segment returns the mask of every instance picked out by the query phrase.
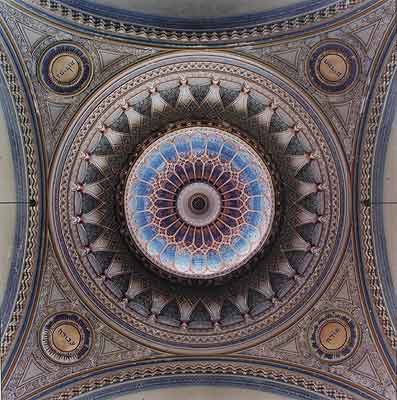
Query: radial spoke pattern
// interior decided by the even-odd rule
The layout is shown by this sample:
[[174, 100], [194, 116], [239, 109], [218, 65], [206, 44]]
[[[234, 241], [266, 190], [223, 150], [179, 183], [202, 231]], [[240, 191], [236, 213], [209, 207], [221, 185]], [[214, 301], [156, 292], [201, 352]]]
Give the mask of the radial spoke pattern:
[[[185, 274], [191, 277], [210, 277], [214, 274], [227, 273], [245, 263], [260, 250], [269, 235], [275, 211], [275, 196], [271, 176], [263, 160], [248, 143], [231, 133], [212, 127], [197, 126], [178, 130], [162, 137], [146, 149], [131, 168], [126, 188], [125, 199], [125, 209], [129, 230], [140, 248], [155, 264], [172, 272]], [[219, 211], [205, 224], [205, 214], [198, 214], [195, 223], [184, 217], [189, 206], [178, 202], [178, 198], [186, 187], [194, 187], [193, 182], [208, 185], [219, 198], [220, 204]], [[216, 199], [209, 199], [209, 216]]]

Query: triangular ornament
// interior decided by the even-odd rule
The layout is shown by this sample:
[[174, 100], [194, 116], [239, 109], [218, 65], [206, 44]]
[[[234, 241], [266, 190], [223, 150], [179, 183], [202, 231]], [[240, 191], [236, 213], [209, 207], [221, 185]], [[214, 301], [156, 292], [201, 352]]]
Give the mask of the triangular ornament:
[[114, 341], [103, 335], [102, 338], [101, 355], [108, 355], [117, 353], [123, 351], [127, 351], [129, 350], [120, 345], [114, 342]]
[[280, 52], [272, 54], [272, 56], [280, 60], [285, 62], [297, 70], [298, 69], [297, 65], [299, 54], [301, 49], [299, 48], [297, 49], [293, 49]]
[[353, 35], [358, 38], [365, 47], [369, 47], [368, 46], [371, 42], [374, 34], [377, 29], [380, 22], [380, 20], [377, 20], [377, 21], [371, 24], [359, 29], [352, 32]]
[[52, 304], [62, 302], [64, 302], [68, 300], [66, 296], [64, 294], [62, 290], [59, 286], [55, 279], [53, 279], [52, 282], [48, 297], [47, 304]]
[[379, 376], [374, 365], [373, 364], [369, 355], [367, 354], [366, 354], [357, 365], [351, 368], [352, 371], [358, 373], [358, 374], [366, 377], [367, 378], [371, 379], [380, 383], [382, 383], [382, 381]]
[[99, 50], [98, 52], [100, 57], [102, 68], [104, 68], [108, 66], [113, 63], [120, 58], [123, 57], [127, 56], [127, 54], [123, 53], [114, 52], [106, 50]]
[[348, 101], [350, 102], [343, 103], [333, 104], [334, 107], [338, 116], [342, 123], [347, 124], [349, 120], [351, 111], [352, 101]]
[[19, 381], [18, 384], [20, 386], [29, 382], [37, 378], [42, 375], [47, 374], [48, 374], [49, 371], [42, 367], [38, 364], [34, 357], [31, 357], [29, 360], [24, 372]]
[[345, 279], [342, 283], [339, 289], [333, 297], [334, 300], [341, 300], [345, 301], [352, 302], [352, 297], [351, 297], [347, 279]]
[[26, 41], [27, 41], [31, 48], [35, 47], [35, 46], [39, 41], [40, 40], [46, 36], [47, 36], [46, 33], [30, 28], [26, 27], [25, 25], [19, 24], [20, 29]]
[[278, 351], [283, 353], [294, 354], [296, 355], [299, 354], [298, 348], [297, 346], [296, 339], [295, 337], [290, 340], [286, 342], [283, 343], [275, 348]]
[[56, 124], [61, 114], [68, 108], [69, 104], [52, 103], [48, 103], [48, 108], [50, 115], [51, 120], [54, 125]]

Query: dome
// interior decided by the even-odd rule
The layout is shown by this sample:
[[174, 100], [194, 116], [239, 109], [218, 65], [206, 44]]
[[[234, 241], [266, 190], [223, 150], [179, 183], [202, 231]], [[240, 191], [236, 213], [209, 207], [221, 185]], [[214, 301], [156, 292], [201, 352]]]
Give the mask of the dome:
[[219, 276], [224, 276], [246, 264], [252, 257], [260, 251], [270, 234], [275, 211], [275, 192], [270, 171], [264, 160], [247, 141], [225, 130], [209, 126], [194, 126], [175, 130], [161, 136], [142, 151], [129, 170], [124, 192], [124, 209], [129, 235], [142, 254], [156, 267], [169, 275], [193, 279], [209, 279]]

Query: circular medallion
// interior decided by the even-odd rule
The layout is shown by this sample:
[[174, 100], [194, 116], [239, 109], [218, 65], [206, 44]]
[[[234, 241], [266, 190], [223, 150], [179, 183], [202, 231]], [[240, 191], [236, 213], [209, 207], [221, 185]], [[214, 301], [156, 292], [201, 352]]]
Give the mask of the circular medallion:
[[308, 61], [307, 74], [312, 83], [322, 91], [333, 93], [343, 92], [352, 86], [356, 80], [359, 72], [357, 57], [353, 51], [348, 47], [338, 42], [323, 42], [312, 51]]
[[124, 211], [129, 232], [135, 244], [146, 258], [158, 268], [169, 274], [190, 279], [208, 279], [226, 275], [245, 264], [262, 249], [272, 230], [276, 200], [271, 174], [264, 160], [247, 141], [228, 131], [208, 126], [196, 126], [181, 129], [162, 135], [151, 144], [142, 146], [143, 150], [128, 172], [124, 192]]
[[317, 356], [325, 361], [332, 362], [338, 362], [345, 359], [352, 354], [356, 347], [359, 339], [359, 332], [353, 319], [347, 314], [337, 311], [330, 311], [325, 314], [321, 315], [317, 321], [312, 326], [310, 330], [310, 339], [311, 345]]
[[46, 50], [40, 62], [40, 76], [43, 83], [51, 90], [61, 94], [75, 94], [81, 91], [89, 82], [92, 76], [92, 67], [89, 59], [84, 50], [74, 44], [66, 43], [59, 43]]
[[73, 363], [82, 359], [90, 349], [91, 345], [91, 334], [87, 323], [79, 315], [72, 313], [61, 313], [49, 317], [45, 322], [41, 330], [40, 339], [41, 345], [44, 352], [48, 357], [54, 361], [65, 364]]

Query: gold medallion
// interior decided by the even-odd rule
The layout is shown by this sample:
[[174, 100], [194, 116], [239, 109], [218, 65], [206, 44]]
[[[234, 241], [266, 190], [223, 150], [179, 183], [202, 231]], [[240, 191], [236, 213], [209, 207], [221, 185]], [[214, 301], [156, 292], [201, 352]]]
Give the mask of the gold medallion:
[[333, 83], [336, 83], [344, 80], [346, 76], [348, 69], [348, 65], [345, 59], [342, 55], [338, 54], [334, 54], [326, 54], [319, 62], [318, 70], [320, 75], [323, 80]]
[[50, 67], [50, 71], [51, 75], [55, 82], [61, 85], [67, 85], [79, 79], [81, 75], [82, 69], [79, 60], [72, 54], [61, 54], [56, 57], [52, 60]]
[[73, 324], [69, 323], [63, 323], [55, 328], [52, 334], [52, 341], [57, 350], [64, 352], [70, 352], [75, 350], [79, 345], [81, 340], [81, 336], [79, 331]]
[[326, 349], [330, 351], [335, 351], [343, 349], [347, 342], [349, 337], [348, 328], [346, 325], [338, 321], [327, 321], [320, 329], [319, 335], [319, 339], [322, 346]]

